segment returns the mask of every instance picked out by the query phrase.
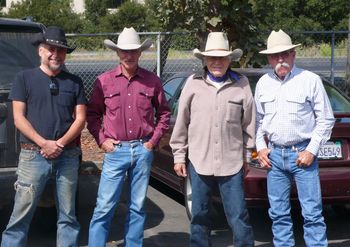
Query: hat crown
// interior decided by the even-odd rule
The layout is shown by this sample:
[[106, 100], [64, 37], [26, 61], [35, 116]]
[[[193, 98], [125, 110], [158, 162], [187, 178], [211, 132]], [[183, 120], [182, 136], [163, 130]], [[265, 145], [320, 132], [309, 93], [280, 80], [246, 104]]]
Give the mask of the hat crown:
[[289, 35], [282, 30], [280, 29], [278, 32], [274, 31], [271, 32], [267, 40], [267, 49], [259, 52], [261, 54], [273, 54], [282, 52], [293, 49], [301, 45], [302, 44], [292, 44], [292, 41]]
[[206, 41], [205, 51], [222, 50], [229, 51], [229, 42], [226, 34], [222, 32], [212, 32], [208, 34], [207, 43]]
[[45, 40], [47, 41], [51, 41], [60, 43], [67, 44], [67, 42], [66, 38], [65, 33], [60, 27], [54, 26], [49, 26], [45, 31], [43, 35]]
[[274, 31], [272, 31], [267, 41], [267, 48], [270, 49], [279, 46], [293, 46], [290, 36], [280, 29], [278, 32]]
[[136, 46], [141, 46], [140, 38], [136, 31], [133, 27], [129, 28], [124, 28], [123, 30], [118, 37], [117, 44], [117, 46], [121, 47], [121, 49], [125, 46], [133, 46], [138, 47]]
[[141, 44], [140, 38], [138, 34], [133, 27], [127, 28], [125, 27], [118, 37], [117, 44], [116, 44], [111, 40], [108, 39], [104, 40], [104, 44], [109, 48], [113, 50], [118, 51], [118, 49], [123, 50], [134, 50], [139, 49], [143, 51], [151, 47], [152, 43], [152, 39], [145, 39]]

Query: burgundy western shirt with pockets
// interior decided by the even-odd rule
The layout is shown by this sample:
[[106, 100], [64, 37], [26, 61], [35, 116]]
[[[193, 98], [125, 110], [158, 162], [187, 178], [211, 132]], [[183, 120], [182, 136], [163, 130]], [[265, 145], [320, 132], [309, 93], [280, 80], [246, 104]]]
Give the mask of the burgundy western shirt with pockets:
[[100, 146], [108, 137], [116, 140], [127, 141], [149, 137], [152, 144], [156, 146], [164, 133], [169, 127], [170, 111], [162, 86], [161, 80], [153, 73], [139, 67], [135, 76], [128, 80], [122, 73], [121, 65], [114, 69], [106, 72], [97, 77], [91, 97], [88, 105], [87, 118], [87, 128], [94, 137]]

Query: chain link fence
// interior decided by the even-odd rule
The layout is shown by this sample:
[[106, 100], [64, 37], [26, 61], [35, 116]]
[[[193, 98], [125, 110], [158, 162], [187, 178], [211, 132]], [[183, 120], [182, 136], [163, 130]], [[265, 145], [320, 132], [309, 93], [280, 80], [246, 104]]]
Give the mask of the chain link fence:
[[[297, 53], [296, 66], [307, 69], [319, 74], [327, 78], [338, 87], [344, 91], [348, 91], [348, 85], [345, 80], [348, 47], [348, 32], [299, 32], [291, 33], [293, 43], [302, 43], [301, 47], [297, 49]], [[200, 60], [196, 59], [192, 54], [192, 50], [200, 45], [192, 33], [167, 33], [150, 32], [148, 33], [140, 33], [141, 42], [147, 38], [153, 39], [153, 44], [151, 48], [143, 52], [140, 61], [140, 66], [156, 73], [164, 81], [178, 73], [189, 73], [199, 69], [202, 65]], [[69, 71], [79, 76], [83, 79], [87, 95], [91, 94], [93, 83], [97, 76], [102, 73], [115, 67], [119, 62], [118, 57], [115, 52], [105, 47], [103, 43], [103, 39], [110, 39], [117, 44], [117, 37], [119, 33], [102, 33], [100, 34], [67, 34], [69, 42], [77, 47], [75, 51], [67, 56], [66, 62], [66, 66]], [[262, 38], [266, 40], [268, 35]]]

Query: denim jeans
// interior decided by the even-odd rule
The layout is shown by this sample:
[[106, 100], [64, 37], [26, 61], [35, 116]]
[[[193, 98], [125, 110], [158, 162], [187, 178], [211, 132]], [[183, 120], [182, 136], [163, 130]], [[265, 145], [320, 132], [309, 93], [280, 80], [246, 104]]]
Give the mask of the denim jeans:
[[34, 212], [47, 181], [53, 176], [55, 179], [55, 198], [58, 217], [57, 226], [57, 247], [73, 247], [78, 246], [78, 238], [80, 227], [75, 214], [75, 198], [77, 187], [79, 162], [80, 148], [73, 148], [65, 151], [57, 158], [53, 159], [44, 159], [38, 151], [21, 150], [17, 172], [18, 178], [15, 184], [16, 193], [15, 198], [13, 211], [8, 224], [2, 235], [2, 240], [1, 247], [25, 247], [29, 228]]
[[233, 236], [233, 245], [236, 247], [247, 247], [254, 246], [254, 238], [252, 228], [249, 222], [249, 217], [244, 196], [243, 179], [243, 170], [236, 174], [231, 176], [226, 176], [220, 177], [199, 175], [195, 170], [191, 162], [189, 165], [191, 182], [192, 184], [192, 215], [191, 226], [190, 247], [207, 247], [211, 246], [211, 240], [210, 236], [211, 226], [210, 218], [209, 214], [210, 202], [214, 186], [217, 184], [219, 188], [221, 198], [228, 223], [231, 228]]
[[296, 163], [298, 152], [305, 150], [308, 143], [307, 141], [293, 147], [286, 148], [270, 145], [271, 151], [269, 157], [272, 164], [272, 169], [268, 171], [267, 183], [268, 189], [268, 196], [270, 205], [269, 214], [272, 221], [273, 241], [275, 247], [284, 247], [295, 246], [293, 231], [293, 225], [290, 213], [291, 209], [290, 201], [290, 197], [292, 181], [294, 179], [297, 187], [298, 197], [302, 209], [302, 213], [304, 220], [304, 240], [307, 247], [316, 246], [327, 246], [326, 227], [322, 213], [322, 205], [318, 166], [316, 157], [311, 166], [307, 167], [299, 167]]
[[145, 149], [142, 141], [132, 141], [128, 142], [124, 142], [120, 145], [116, 145], [114, 152], [106, 153], [104, 159], [102, 172], [100, 180], [96, 205], [90, 224], [89, 235], [89, 246], [96, 247], [104, 247], [107, 241], [109, 233], [111, 221], [120, 198], [124, 181], [127, 174], [128, 196], [128, 211], [125, 224], [124, 245], [128, 247], [133, 247], [142, 246], [144, 226], [146, 215], [144, 211], [144, 204], [146, 197], [150, 173], [151, 166], [153, 159], [153, 151]]

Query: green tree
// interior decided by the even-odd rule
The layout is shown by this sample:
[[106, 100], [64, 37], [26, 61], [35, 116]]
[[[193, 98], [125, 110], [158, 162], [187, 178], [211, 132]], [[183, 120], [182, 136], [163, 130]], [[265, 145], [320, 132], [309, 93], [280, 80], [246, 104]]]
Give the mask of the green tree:
[[120, 32], [125, 27], [134, 27], [136, 31], [142, 32], [154, 30], [157, 25], [157, 22], [147, 14], [148, 10], [145, 5], [134, 2], [124, 2], [118, 9], [115, 13], [108, 14], [100, 18], [100, 31], [105, 32]]
[[79, 32], [82, 27], [82, 22], [79, 15], [73, 12], [71, 8], [71, 0], [58, 0], [54, 1], [48, 0], [39, 0], [33, 1], [29, 0], [25, 0], [15, 4], [13, 4], [6, 16], [13, 18], [23, 18], [28, 16], [32, 16], [35, 21], [42, 23], [47, 26], [54, 25], [60, 26], [67, 32]]
[[259, 34], [255, 26], [256, 19], [254, 18], [251, 4], [245, 0], [157, 0], [145, 0], [148, 7], [153, 10], [153, 14], [160, 22], [164, 30], [169, 31], [173, 31], [177, 28], [182, 28], [195, 33], [200, 42], [202, 50], [205, 43], [205, 39], [210, 31], [222, 31], [226, 32], [233, 48], [239, 47], [244, 51], [244, 55], [240, 62], [240, 66], [252, 65], [257, 66], [262, 63], [261, 56], [253, 56], [259, 48], [260, 43]]
[[350, 11], [350, 5], [348, 1], [340, 0], [325, 1], [323, 0], [267, 0], [263, 1], [259, 0], [249, 0], [253, 5], [253, 10], [254, 14], [260, 21], [259, 28], [263, 30], [279, 29], [280, 28], [290, 31], [319, 30], [347, 30], [347, 18]]
[[92, 0], [85, 0], [85, 10], [84, 15], [85, 13], [85, 18], [91, 21], [96, 24], [100, 23], [99, 22], [99, 18], [104, 16], [108, 13], [107, 9], [108, 5], [107, 6], [108, 0], [102, 0], [98, 1]]

